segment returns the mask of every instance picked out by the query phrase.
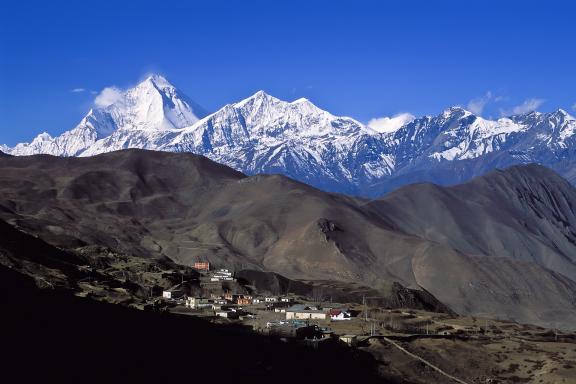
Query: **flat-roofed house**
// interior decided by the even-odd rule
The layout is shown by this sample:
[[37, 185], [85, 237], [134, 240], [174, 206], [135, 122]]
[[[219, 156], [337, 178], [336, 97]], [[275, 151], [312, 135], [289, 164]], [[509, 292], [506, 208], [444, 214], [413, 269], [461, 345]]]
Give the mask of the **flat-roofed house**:
[[295, 319], [303, 320], [310, 319], [323, 320], [327, 319], [328, 315], [326, 311], [320, 310], [314, 307], [310, 307], [302, 304], [297, 304], [299, 305], [294, 305], [286, 309], [286, 320]]
[[268, 303], [277, 302], [278, 300], [278, 298], [276, 297], [265, 297], [264, 301]]

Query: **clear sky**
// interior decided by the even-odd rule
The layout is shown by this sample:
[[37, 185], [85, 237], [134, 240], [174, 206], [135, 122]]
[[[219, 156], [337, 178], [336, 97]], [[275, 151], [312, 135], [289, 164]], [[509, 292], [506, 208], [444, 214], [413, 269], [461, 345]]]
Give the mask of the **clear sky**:
[[261, 89], [279, 98], [289, 100], [304, 97], [335, 114], [351, 116], [361, 121], [408, 112], [415, 115], [435, 114], [452, 105], [468, 106], [487, 117], [533, 108], [544, 111], [560, 108], [576, 113], [576, 6], [574, 1], [447, 1], [298, 1], [291, 0], [241, 1], [49, 1], [3, 0], [0, 5], [0, 143], [12, 144], [29, 140], [42, 131], [58, 134], [73, 127], [90, 108], [97, 93], [107, 86], [128, 87], [150, 72], [161, 73], [186, 94], [209, 110], [215, 110], [227, 103], [238, 101]]

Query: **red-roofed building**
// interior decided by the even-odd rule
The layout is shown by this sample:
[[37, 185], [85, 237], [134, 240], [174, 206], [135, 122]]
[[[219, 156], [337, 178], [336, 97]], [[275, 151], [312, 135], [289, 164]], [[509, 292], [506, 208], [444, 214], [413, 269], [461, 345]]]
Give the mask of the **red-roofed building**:
[[208, 271], [210, 270], [210, 266], [209, 262], [195, 262], [194, 265], [194, 269], [201, 271]]
[[351, 319], [351, 315], [347, 310], [337, 309], [331, 309], [329, 312], [330, 319], [334, 321], [345, 320], [349, 320]]

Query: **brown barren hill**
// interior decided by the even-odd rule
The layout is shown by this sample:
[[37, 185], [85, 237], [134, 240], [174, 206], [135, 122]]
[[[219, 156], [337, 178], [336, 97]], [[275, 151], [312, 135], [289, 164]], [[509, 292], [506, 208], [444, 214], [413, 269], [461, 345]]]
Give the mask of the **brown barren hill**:
[[[360, 283], [377, 290], [388, 291], [394, 281], [411, 288], [423, 288], [459, 313], [480, 314], [550, 325], [569, 326], [576, 312], [573, 301], [576, 285], [568, 272], [573, 265], [571, 240], [559, 241], [571, 236], [572, 222], [567, 210], [560, 215], [559, 207], [569, 207], [576, 202], [572, 188], [559, 177], [550, 179], [536, 167], [519, 167], [533, 179], [522, 183], [522, 178], [504, 177], [500, 182], [504, 191], [491, 202], [488, 198], [495, 182], [474, 181], [446, 191], [428, 184], [407, 187], [375, 202], [322, 191], [280, 175], [260, 175], [249, 177], [200, 156], [139, 150], [127, 150], [86, 158], [61, 158], [49, 156], [0, 157], [0, 218], [59, 247], [66, 248], [95, 244], [142, 257], [161, 258], [165, 256], [181, 264], [189, 265], [200, 259], [235, 269], [251, 269], [275, 272], [292, 279], [325, 280]], [[512, 201], [503, 198], [527, 186], [533, 186], [536, 180], [540, 182], [538, 199], [527, 200], [531, 195]], [[535, 210], [529, 222], [521, 213], [531, 207]], [[549, 253], [525, 253], [546, 246]], [[489, 251], [502, 249], [505, 243], [509, 253]], [[484, 213], [476, 218], [473, 207]], [[502, 173], [514, 175], [515, 168]]]

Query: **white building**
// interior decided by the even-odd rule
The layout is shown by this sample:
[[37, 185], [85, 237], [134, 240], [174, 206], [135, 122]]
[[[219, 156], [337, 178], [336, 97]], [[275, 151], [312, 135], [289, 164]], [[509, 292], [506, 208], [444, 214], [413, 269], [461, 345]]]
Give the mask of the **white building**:
[[277, 302], [278, 300], [278, 298], [276, 297], [265, 297], [264, 301], [268, 303], [273, 302]]
[[211, 277], [210, 280], [211, 282], [226, 281], [231, 281], [235, 280], [231, 277]]
[[210, 281], [214, 282], [221, 281], [234, 281], [233, 274], [227, 269], [220, 269], [215, 271], [210, 274]]

